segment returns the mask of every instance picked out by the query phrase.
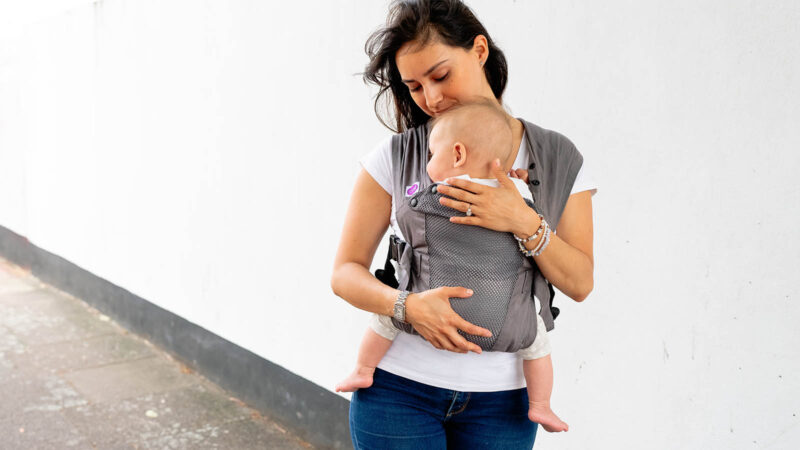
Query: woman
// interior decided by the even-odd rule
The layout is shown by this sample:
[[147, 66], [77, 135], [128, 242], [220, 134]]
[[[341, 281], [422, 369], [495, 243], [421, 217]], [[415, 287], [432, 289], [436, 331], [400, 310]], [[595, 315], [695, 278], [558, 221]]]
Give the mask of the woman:
[[[488, 336], [489, 331], [463, 320], [450, 308], [449, 298], [469, 298], [468, 286], [442, 287], [405, 296], [377, 279], [368, 271], [375, 252], [390, 222], [397, 234], [395, 207], [404, 201], [404, 192], [393, 182], [392, 145], [396, 151], [419, 151], [395, 147], [408, 140], [394, 139], [385, 141], [362, 161], [364, 167], [356, 180], [334, 266], [331, 284], [335, 293], [360, 309], [398, 318], [396, 305], [405, 305], [404, 319], [424, 337], [400, 334], [374, 373], [372, 386], [353, 393], [350, 414], [351, 434], [355, 448], [532, 448], [538, 425], [527, 419], [528, 399], [520, 362], [513, 354], [494, 352], [479, 354], [481, 348], [465, 339], [457, 332]], [[371, 35], [366, 47], [371, 59], [364, 78], [381, 86], [375, 108], [387, 94], [395, 105], [397, 133], [425, 135], [427, 121], [453, 106], [479, 96], [500, 103], [507, 77], [506, 59], [468, 8], [456, 0], [396, 2], [386, 27]], [[451, 198], [441, 200], [444, 205], [470, 215], [451, 218], [453, 222], [529, 237], [539, 230], [543, 220], [525, 204], [505, 173], [524, 178], [533, 173], [538, 177], [529, 183], [537, 202], [555, 205], [545, 216], [557, 232], [534, 260], [544, 278], [575, 301], [582, 301], [593, 288], [591, 192], [580, 188], [586, 178], [579, 170], [582, 159], [567, 138], [509, 116], [516, 150], [494, 170], [502, 187], [492, 188], [454, 179], [450, 188], [440, 186], [439, 191]], [[531, 161], [531, 155], [547, 155], [565, 151], [577, 154], [578, 167]], [[554, 201], [547, 196], [556, 179], [567, 187], [563, 200]], [[536, 169], [537, 164], [550, 164], [547, 170]], [[536, 241], [524, 244], [529, 249], [536, 247]], [[540, 300], [547, 294], [535, 290]]]

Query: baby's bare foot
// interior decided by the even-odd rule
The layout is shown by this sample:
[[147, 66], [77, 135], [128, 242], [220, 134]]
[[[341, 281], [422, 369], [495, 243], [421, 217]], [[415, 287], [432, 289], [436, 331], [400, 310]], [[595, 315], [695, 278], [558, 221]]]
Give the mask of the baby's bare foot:
[[531, 421], [538, 423], [548, 432], [555, 432], [568, 431], [568, 425], [564, 422], [550, 409], [549, 402], [540, 402], [530, 401], [528, 416]]
[[367, 388], [371, 386], [373, 382], [373, 376], [375, 369], [374, 367], [359, 366], [349, 376], [335, 386], [335, 392], [352, 392], [360, 388]]

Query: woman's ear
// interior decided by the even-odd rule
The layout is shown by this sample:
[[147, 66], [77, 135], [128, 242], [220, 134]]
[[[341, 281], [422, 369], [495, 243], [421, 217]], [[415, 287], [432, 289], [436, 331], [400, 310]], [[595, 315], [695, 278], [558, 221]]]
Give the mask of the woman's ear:
[[474, 39], [473, 44], [472, 51], [478, 59], [479, 65], [482, 66], [484, 65], [488, 57], [489, 53], [488, 42], [485, 36], [478, 34]]
[[466, 162], [467, 158], [467, 150], [464, 144], [460, 142], [456, 142], [453, 146], [453, 158], [454, 162], [453, 167], [455, 168], [463, 166]]

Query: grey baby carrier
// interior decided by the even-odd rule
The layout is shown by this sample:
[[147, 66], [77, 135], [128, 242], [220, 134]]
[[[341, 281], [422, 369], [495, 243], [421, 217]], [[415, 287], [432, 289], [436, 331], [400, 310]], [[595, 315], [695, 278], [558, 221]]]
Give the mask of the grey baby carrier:
[[[427, 139], [427, 124], [394, 136], [392, 140], [392, 162], [397, 222], [407, 243], [392, 234], [385, 268], [376, 271], [376, 277], [392, 287], [418, 292], [442, 286], [463, 286], [475, 291], [471, 297], [463, 299], [451, 299], [451, 307], [465, 320], [490, 330], [493, 335], [488, 338], [466, 334], [459, 330], [460, 334], [486, 351], [512, 352], [530, 346], [536, 337], [537, 329], [536, 310], [532, 293], [536, 294], [542, 305], [541, 315], [548, 331], [553, 328], [553, 320], [558, 314], [558, 308], [552, 306], [553, 287], [540, 273], [532, 258], [522, 255], [513, 236], [479, 227], [450, 223], [449, 216], [464, 214], [439, 204], [440, 195], [426, 171], [428, 150]], [[523, 121], [532, 163], [529, 167], [529, 187], [536, 203], [528, 205], [544, 216], [552, 228], [556, 227], [582, 162], [582, 157], [569, 140], [559, 134]], [[403, 331], [418, 335], [411, 325], [392, 319], [393, 325]], [[390, 260], [398, 262], [397, 281]]]

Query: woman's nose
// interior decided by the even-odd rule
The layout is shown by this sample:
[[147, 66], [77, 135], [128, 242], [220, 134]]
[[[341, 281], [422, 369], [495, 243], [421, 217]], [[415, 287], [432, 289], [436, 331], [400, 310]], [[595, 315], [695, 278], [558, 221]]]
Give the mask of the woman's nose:
[[442, 100], [441, 89], [434, 87], [430, 87], [425, 90], [426, 102], [428, 108], [432, 110], [436, 110], [438, 105]]

